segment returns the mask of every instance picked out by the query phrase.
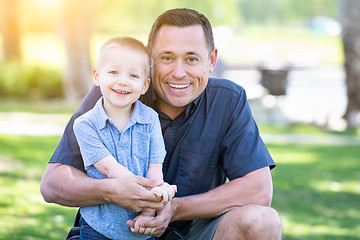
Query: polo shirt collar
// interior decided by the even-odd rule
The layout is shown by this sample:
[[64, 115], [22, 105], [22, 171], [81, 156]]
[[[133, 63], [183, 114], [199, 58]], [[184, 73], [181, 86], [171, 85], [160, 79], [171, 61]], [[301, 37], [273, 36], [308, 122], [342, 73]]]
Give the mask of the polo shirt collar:
[[[129, 126], [133, 125], [137, 123], [142, 124], [150, 124], [152, 120], [151, 119], [149, 112], [147, 112], [146, 108], [140, 101], [136, 101], [135, 104], [133, 112], [130, 120], [127, 126]], [[104, 129], [106, 126], [108, 122], [112, 124], [113, 124], [112, 120], [108, 117], [103, 107], [103, 97], [101, 97], [95, 105], [93, 110], [97, 119], [97, 122], [99, 129]]]

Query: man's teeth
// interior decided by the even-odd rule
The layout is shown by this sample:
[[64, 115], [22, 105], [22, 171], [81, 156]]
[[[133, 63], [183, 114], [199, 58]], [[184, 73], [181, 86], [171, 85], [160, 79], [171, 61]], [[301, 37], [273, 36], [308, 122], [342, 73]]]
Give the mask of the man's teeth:
[[113, 89], [114, 92], [123, 94], [127, 94], [130, 92], [118, 90]]
[[189, 84], [174, 84], [168, 83], [169, 86], [173, 88], [179, 89], [183, 89], [188, 87], [189, 86], [191, 85]]

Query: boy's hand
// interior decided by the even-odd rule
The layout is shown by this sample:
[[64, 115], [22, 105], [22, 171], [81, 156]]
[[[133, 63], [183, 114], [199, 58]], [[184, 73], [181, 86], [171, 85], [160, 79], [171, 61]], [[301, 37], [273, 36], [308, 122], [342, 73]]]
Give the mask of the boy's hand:
[[135, 226], [130, 228], [133, 233], [148, 235], [152, 234], [155, 230], [155, 228], [147, 228], [141, 227], [139, 226], [139, 222], [142, 221], [151, 220], [155, 218], [155, 216], [153, 216], [145, 214], [139, 214], [134, 220], [135, 222]]
[[176, 191], [177, 193], [177, 189], [176, 185], [169, 185], [169, 184], [165, 182], [163, 185], [152, 188], [151, 191], [152, 192], [155, 194], [158, 199], [162, 198], [162, 203], [166, 203], [170, 201], [175, 195]]

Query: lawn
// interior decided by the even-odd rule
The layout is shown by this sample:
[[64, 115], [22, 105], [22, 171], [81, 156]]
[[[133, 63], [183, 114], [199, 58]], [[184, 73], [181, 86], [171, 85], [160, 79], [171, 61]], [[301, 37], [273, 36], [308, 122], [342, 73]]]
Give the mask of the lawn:
[[[341, 239], [348, 240], [360, 238], [360, 191], [359, 146], [320, 146], [272, 144], [268, 146], [273, 158], [277, 161], [277, 166], [273, 171], [274, 192], [273, 207], [279, 211], [284, 224], [284, 239], [298, 240], [302, 239], [317, 240], [323, 239], [330, 240]], [[0, 182], [1, 186], [0, 211], [0, 239], [64, 239], [73, 222], [76, 209], [63, 207], [43, 202], [39, 189], [40, 179], [50, 157], [59, 140], [59, 136], [39, 137], [0, 135]]]
[[66, 234], [73, 222], [76, 211], [74, 208], [67, 208], [45, 203], [40, 193], [39, 186], [42, 174], [53, 151], [60, 137], [38, 137], [20, 136], [0, 135], [0, 196], [0, 239], [24, 240], [37, 239], [65, 239]]

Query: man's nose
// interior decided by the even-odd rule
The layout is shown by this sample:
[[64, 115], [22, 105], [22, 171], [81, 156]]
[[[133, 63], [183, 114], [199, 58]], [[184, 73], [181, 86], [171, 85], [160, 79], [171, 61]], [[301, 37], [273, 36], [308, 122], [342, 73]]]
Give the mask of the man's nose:
[[179, 79], [183, 78], [186, 74], [184, 62], [181, 60], [176, 60], [175, 65], [174, 63], [174, 68], [172, 73], [173, 77]]

